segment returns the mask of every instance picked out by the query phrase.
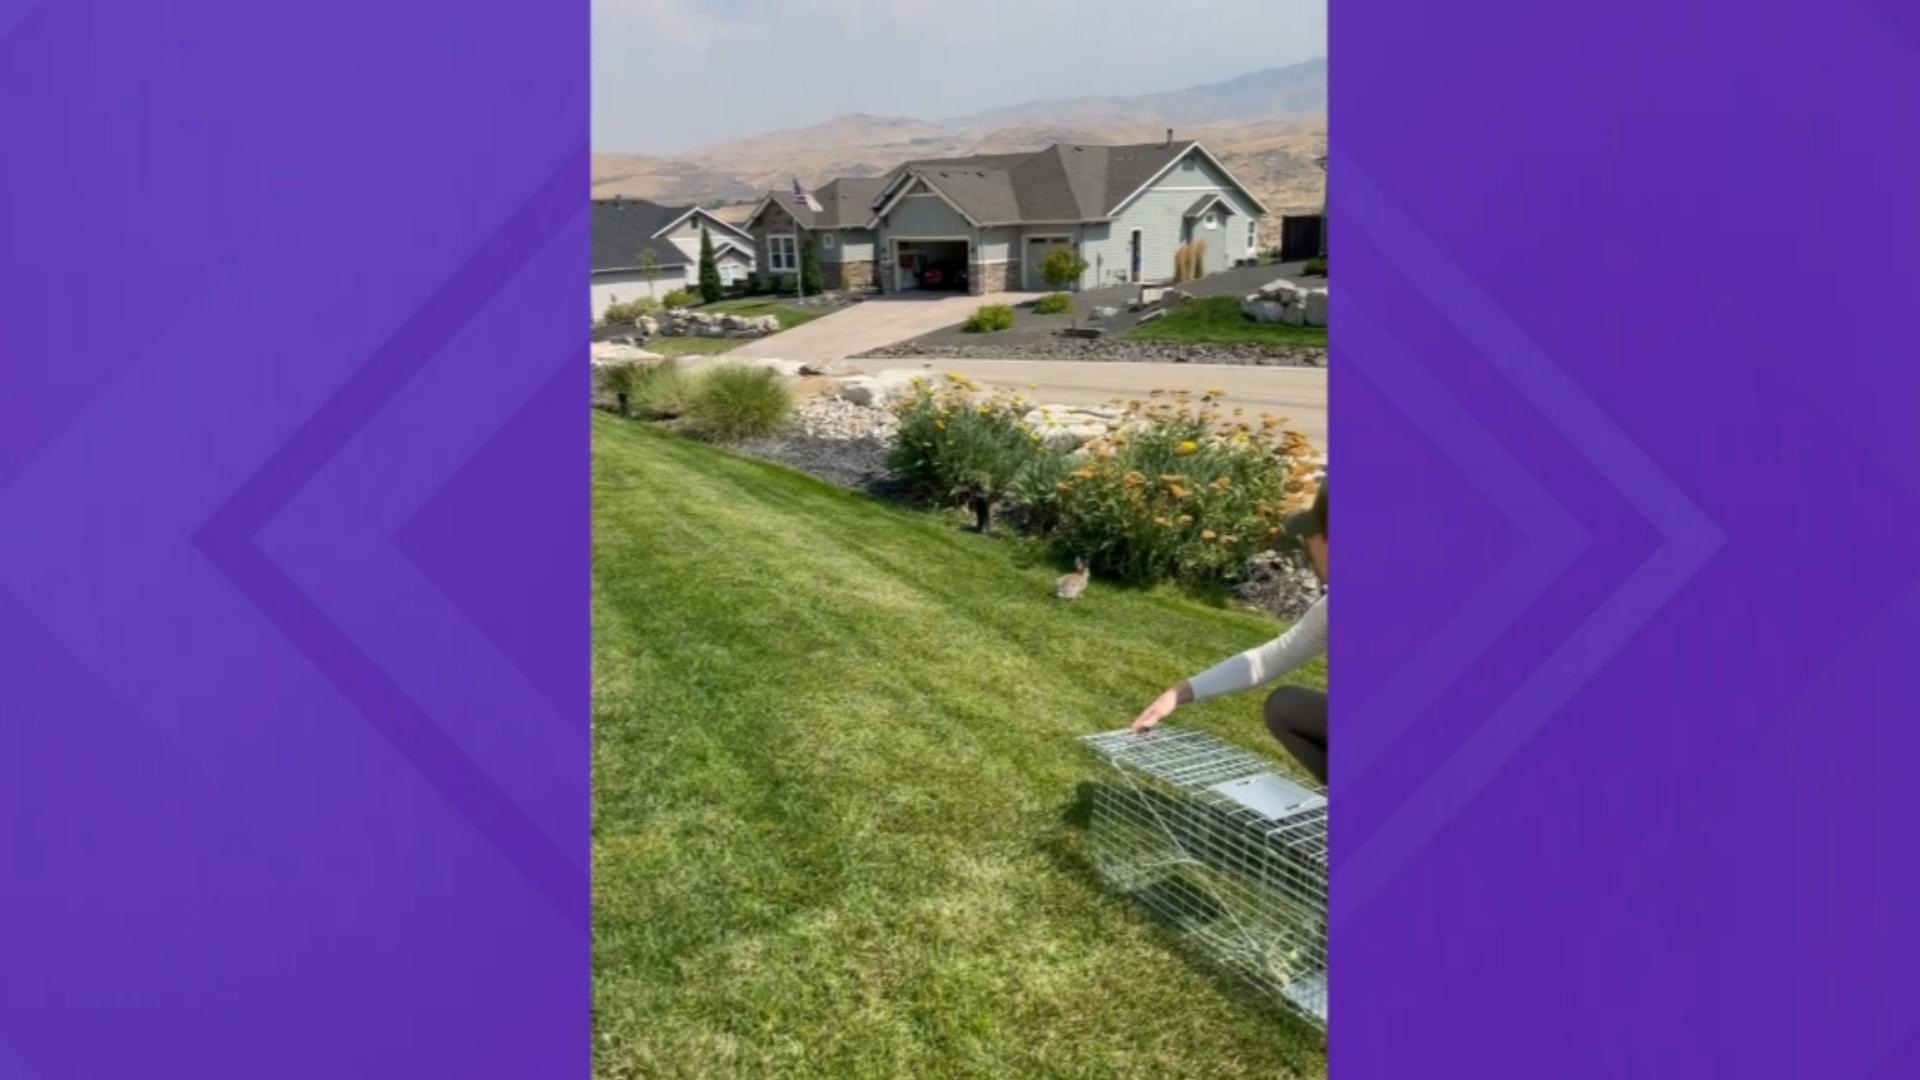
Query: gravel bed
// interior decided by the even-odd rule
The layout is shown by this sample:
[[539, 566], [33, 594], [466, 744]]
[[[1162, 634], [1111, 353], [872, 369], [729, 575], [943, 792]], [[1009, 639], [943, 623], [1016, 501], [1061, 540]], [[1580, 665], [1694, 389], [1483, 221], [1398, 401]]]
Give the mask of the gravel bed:
[[996, 359], [1179, 363], [1293, 367], [1325, 367], [1326, 349], [1304, 346], [1279, 349], [1253, 344], [1224, 345], [1142, 341], [1048, 338], [1038, 340], [968, 343], [914, 340], [885, 346], [859, 354], [854, 359]]
[[1301, 561], [1274, 551], [1254, 556], [1247, 576], [1232, 586], [1230, 591], [1235, 597], [1283, 620], [1290, 622], [1299, 618], [1324, 591], [1314, 572]]

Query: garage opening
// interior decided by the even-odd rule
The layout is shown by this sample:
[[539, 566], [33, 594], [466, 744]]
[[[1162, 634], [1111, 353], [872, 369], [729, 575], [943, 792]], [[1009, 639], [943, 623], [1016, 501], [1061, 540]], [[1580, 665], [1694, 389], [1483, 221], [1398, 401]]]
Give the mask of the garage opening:
[[899, 290], [953, 291], [964, 292], [969, 289], [969, 242], [965, 240], [900, 240], [895, 241]]

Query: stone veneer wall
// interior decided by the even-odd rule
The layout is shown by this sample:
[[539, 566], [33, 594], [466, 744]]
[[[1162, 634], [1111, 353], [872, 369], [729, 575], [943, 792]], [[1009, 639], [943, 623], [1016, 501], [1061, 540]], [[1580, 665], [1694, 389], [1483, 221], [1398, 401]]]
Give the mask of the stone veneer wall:
[[875, 288], [875, 263], [869, 259], [845, 263], [822, 263], [822, 271], [825, 288], [830, 290], [856, 292], [869, 291]]
[[975, 265], [974, 272], [970, 275], [969, 292], [973, 295], [1007, 291], [1010, 281], [1017, 282], [1018, 263], [992, 262]]

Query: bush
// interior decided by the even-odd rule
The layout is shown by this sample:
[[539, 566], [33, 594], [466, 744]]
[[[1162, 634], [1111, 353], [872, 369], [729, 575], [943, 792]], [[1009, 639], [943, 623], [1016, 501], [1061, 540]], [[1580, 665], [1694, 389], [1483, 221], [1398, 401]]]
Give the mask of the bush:
[[804, 285], [804, 292], [809, 295], [816, 295], [822, 291], [822, 274], [816, 245], [812, 235], [808, 234], [802, 238], [800, 271]]
[[668, 308], [692, 306], [701, 302], [701, 298], [698, 293], [688, 289], [675, 289], [662, 298], [662, 303]]
[[658, 311], [660, 307], [659, 302], [650, 297], [642, 297], [630, 302], [609, 304], [602, 316], [602, 321], [609, 325], [621, 325], [634, 323], [642, 316]]
[[1198, 239], [1177, 248], [1175, 252], [1175, 264], [1174, 283], [1179, 284], [1196, 280], [1204, 275], [1204, 258], [1206, 247], [1204, 239]]
[[1056, 498], [1043, 508], [1059, 551], [1086, 557], [1098, 573], [1133, 581], [1179, 580], [1190, 583], [1218, 582], [1240, 573], [1253, 553], [1276, 542], [1284, 516], [1311, 495], [1311, 469], [1303, 460], [1309, 448], [1301, 435], [1278, 431], [1278, 420], [1268, 419], [1257, 429], [1245, 424], [1223, 424], [1204, 398], [1199, 412], [1186, 405], [1136, 406], [1119, 432], [1090, 444], [1090, 453], [1056, 488]]
[[973, 333], [992, 332], [1007, 329], [1013, 324], [1014, 312], [1011, 306], [1002, 304], [984, 305], [976, 310], [961, 326], [962, 332]]
[[1072, 307], [1072, 297], [1063, 291], [1044, 295], [1034, 302], [1033, 310], [1037, 314], [1057, 314], [1069, 311]]
[[701, 230], [698, 273], [698, 291], [704, 302], [713, 303], [722, 298], [723, 290], [715, 250], [708, 230], [703, 226]]
[[1079, 282], [1089, 265], [1075, 247], [1070, 245], [1055, 245], [1041, 260], [1038, 268], [1044, 280], [1056, 291], [1063, 291]]
[[786, 426], [793, 408], [791, 393], [776, 373], [769, 369], [739, 365], [728, 365], [709, 369], [695, 380], [686, 411], [689, 432], [699, 438], [717, 442], [730, 442], [777, 433]]
[[1304, 274], [1308, 275], [1327, 276], [1327, 261], [1325, 257], [1319, 257], [1306, 261], [1303, 270]]
[[688, 410], [693, 384], [691, 378], [676, 364], [670, 360], [637, 369], [630, 393], [630, 407], [634, 415], [652, 419], [672, 419], [685, 414]]
[[901, 425], [888, 458], [889, 469], [911, 496], [938, 506], [967, 506], [973, 511], [979, 532], [991, 532], [993, 508], [1048, 451], [1021, 419], [1021, 398], [1003, 393], [982, 402], [969, 395], [979, 387], [961, 376], [948, 375], [948, 384], [940, 390], [921, 382], [915, 395], [897, 409]]

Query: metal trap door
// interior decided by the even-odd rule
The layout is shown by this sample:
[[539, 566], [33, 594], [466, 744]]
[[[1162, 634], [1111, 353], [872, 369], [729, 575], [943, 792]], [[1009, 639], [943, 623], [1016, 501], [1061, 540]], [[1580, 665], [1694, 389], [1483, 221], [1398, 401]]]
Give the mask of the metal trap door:
[[1325, 806], [1326, 799], [1303, 785], [1277, 773], [1270, 772], [1227, 781], [1213, 785], [1208, 790], [1268, 820], [1274, 822]]

